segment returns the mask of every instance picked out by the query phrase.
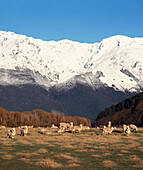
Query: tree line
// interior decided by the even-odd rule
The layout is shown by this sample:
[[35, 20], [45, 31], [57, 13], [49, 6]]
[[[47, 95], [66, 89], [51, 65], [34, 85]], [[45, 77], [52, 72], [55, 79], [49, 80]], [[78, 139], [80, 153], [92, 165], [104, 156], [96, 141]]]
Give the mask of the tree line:
[[59, 126], [60, 122], [67, 122], [65, 123], [73, 122], [74, 125], [78, 125], [81, 124], [85, 126], [91, 126], [91, 121], [88, 119], [83, 117], [73, 116], [75, 117], [69, 116], [65, 116], [64, 113], [61, 113], [54, 111], [51, 113], [38, 109], [39, 110], [26, 111], [22, 112], [16, 111], [9, 111], [5, 109], [1, 108], [0, 109], [0, 124], [1, 126], [12, 127], [17, 127], [26, 125], [30, 126], [39, 127], [51, 127], [52, 124]]

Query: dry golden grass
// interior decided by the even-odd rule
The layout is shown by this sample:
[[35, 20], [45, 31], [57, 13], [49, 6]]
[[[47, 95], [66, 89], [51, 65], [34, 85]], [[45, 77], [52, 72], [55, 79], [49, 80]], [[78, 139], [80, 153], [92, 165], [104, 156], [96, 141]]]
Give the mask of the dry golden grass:
[[14, 157], [14, 156], [6, 154], [7, 155], [3, 155], [2, 158], [2, 159], [7, 160], [13, 159]]
[[38, 154], [37, 153], [33, 153], [32, 151], [32, 153], [28, 153], [20, 152], [21, 153], [16, 153], [16, 155], [17, 155], [21, 158], [30, 158], [32, 156], [38, 156]]
[[61, 168], [62, 166], [62, 164], [58, 163], [53, 160], [49, 158], [45, 159], [40, 159], [36, 160], [36, 161], [35, 165], [44, 167], [49, 168]]
[[22, 161], [24, 162], [27, 163], [31, 162], [30, 161], [30, 159], [25, 158], [21, 158], [17, 160]]
[[138, 156], [134, 155], [130, 155], [128, 160], [131, 161], [140, 161], [140, 158]]
[[79, 149], [81, 150], [77, 149], [79, 150], [75, 150], [75, 152], [94, 152], [96, 150], [90, 149]]
[[46, 153], [50, 153], [52, 152], [47, 150], [47, 149], [42, 148], [36, 151], [36, 153], [39, 153], [41, 154], [44, 153], [42, 154]]
[[80, 163], [80, 160], [78, 158], [70, 156], [68, 152], [67, 154], [61, 154], [53, 156], [53, 158], [63, 159], [67, 159], [69, 161], [67, 162], [74, 163]]
[[70, 144], [63, 144], [59, 146], [62, 148], [66, 148], [69, 149], [67, 148], [72, 149], [76, 149], [77, 147], [78, 146], [74, 146]]
[[142, 152], [143, 152], [143, 147], [141, 146], [137, 148]]
[[[141, 132], [137, 133], [133, 133], [129, 136], [124, 135], [126, 134], [118, 133], [116, 135], [116, 132], [110, 135], [100, 135], [99, 131], [94, 130], [94, 131], [81, 133], [77, 134], [67, 133], [63, 133], [61, 134], [54, 132], [52, 134], [46, 135], [40, 134], [38, 133], [39, 129], [37, 128], [29, 129], [28, 135], [24, 137], [20, 135], [20, 129], [17, 129], [17, 133], [14, 139], [7, 139], [6, 137], [7, 127], [5, 131], [1, 131], [2, 133], [0, 137], [1, 138], [0, 143], [0, 161], [6, 159], [10, 162], [13, 158], [17, 160], [21, 161], [27, 165], [25, 166], [35, 166], [38, 170], [40, 167], [49, 168], [69, 169], [72, 168], [82, 168], [89, 165], [89, 169], [92, 169], [92, 163], [95, 168], [95, 163], [98, 168], [98, 164], [101, 169], [107, 168], [111, 169], [112, 168], [122, 168], [118, 162], [122, 161], [125, 166], [129, 166], [132, 168], [142, 168], [143, 164], [142, 160], [143, 156], [140, 154], [143, 152], [143, 148], [142, 139], [143, 135]], [[129, 161], [135, 162], [135, 165], [129, 165]], [[96, 159], [101, 161], [96, 162]]]
[[126, 150], [122, 150], [119, 152], [124, 153], [132, 153], [130, 151]]
[[109, 160], [105, 160], [101, 163], [106, 167], [117, 167], [117, 164], [113, 161]]
[[79, 167], [81, 165], [74, 163], [70, 164], [69, 163], [66, 167], [72, 168], [77, 167]]
[[133, 168], [143, 168], [143, 161], [139, 161], [136, 165], [132, 165]]
[[28, 141], [26, 137], [23, 138], [22, 136], [21, 139], [17, 140], [19, 141], [19, 143], [31, 146], [33, 146], [33, 144], [29, 141]]
[[111, 153], [107, 152], [109, 153], [104, 153], [100, 156], [106, 156], [104, 157], [111, 155]]
[[101, 155], [95, 154], [91, 155], [94, 157], [101, 157]]

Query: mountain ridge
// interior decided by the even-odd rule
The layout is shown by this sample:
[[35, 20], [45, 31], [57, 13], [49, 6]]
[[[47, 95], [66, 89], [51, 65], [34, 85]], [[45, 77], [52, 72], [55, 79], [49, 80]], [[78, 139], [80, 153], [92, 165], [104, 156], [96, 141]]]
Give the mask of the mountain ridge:
[[86, 74], [87, 72], [91, 72], [95, 75], [100, 72], [104, 75], [99, 78], [102, 83], [119, 90], [124, 91], [128, 90], [133, 92], [135, 91], [140, 92], [143, 85], [142, 75], [143, 75], [142, 69], [143, 63], [142, 55], [143, 49], [143, 38], [131, 38], [126, 36], [118, 35], [104, 39], [99, 43], [87, 44], [89, 43], [81, 43], [74, 41], [69, 40], [51, 41], [44, 41], [23, 35], [19, 35], [11, 32], [6, 32], [0, 31], [0, 68], [12, 70], [30, 70], [34, 74], [39, 73], [40, 77], [43, 77], [47, 80], [43, 82], [39, 80], [39, 76], [35, 76], [37, 84], [43, 85], [48, 88], [54, 85], [64, 83], [75, 76], [80, 75]]
[[143, 50], [143, 38], [131, 38], [126, 36], [118, 35], [104, 39], [99, 43], [87, 44], [89, 43], [82, 43], [69, 40], [53, 41], [44, 41], [23, 35], [19, 35], [11, 32], [4, 32], [0, 31], [0, 94], [1, 98], [0, 102], [0, 106], [10, 111], [15, 110], [23, 111], [26, 110], [41, 109], [48, 111], [56, 110], [72, 116], [76, 115], [86, 117], [94, 120], [99, 112], [110, 106], [130, 97], [135, 94], [143, 91], [143, 56], [142, 58]]

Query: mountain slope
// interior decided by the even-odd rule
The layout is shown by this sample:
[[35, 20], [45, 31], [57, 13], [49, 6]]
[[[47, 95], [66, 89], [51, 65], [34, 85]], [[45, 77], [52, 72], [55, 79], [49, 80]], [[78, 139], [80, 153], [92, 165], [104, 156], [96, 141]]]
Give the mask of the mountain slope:
[[[119, 90], [124, 91], [137, 92], [142, 91], [143, 83], [143, 74], [142, 70], [143, 64], [143, 38], [131, 38], [124, 36], [119, 35], [115, 36], [105, 39], [99, 43], [90, 44], [77, 42], [66, 40], [56, 41], [58, 42], [52, 41], [47, 42], [45, 41], [39, 40], [10, 32], [0, 31], [0, 69], [19, 71], [21, 72], [29, 70], [29, 75], [33, 74], [35, 82], [39, 85], [43, 85], [47, 88], [57, 84], [66, 82], [73, 77], [77, 75], [85, 74], [90, 72], [94, 75], [101, 73], [99, 78], [102, 83]], [[1, 80], [1, 83], [6, 84], [12, 84], [9, 80], [6, 74]], [[14, 77], [13, 76], [12, 82], [27, 84], [23, 80], [23, 83]], [[88, 80], [86, 83], [88, 84]]]
[[117, 125], [130, 124], [136, 124], [138, 126], [143, 126], [143, 93], [140, 93], [130, 98], [123, 101], [116, 105], [112, 105], [112, 106], [106, 109], [100, 113], [99, 114], [96, 119], [96, 120], [91, 123], [96, 126], [102, 125], [104, 125], [109, 121], [111, 121], [113, 125]]
[[83, 116], [91, 119], [95, 119], [98, 113], [106, 108], [123, 100], [139, 92], [143, 91], [143, 56], [142, 58], [143, 50], [143, 38], [131, 38], [119, 35], [105, 39], [99, 43], [89, 44], [76, 42], [68, 40], [54, 41], [44, 41], [9, 32], [0, 31], [0, 101], [0, 106], [10, 110], [17, 110], [21, 111], [25, 110], [42, 109], [46, 111], [56, 110], [73, 116], [76, 115]]
[[65, 113], [65, 115], [75, 116], [79, 116], [88, 118], [92, 120], [94, 120], [99, 112], [115, 103], [120, 101], [130, 96], [130, 94], [125, 94], [122, 92], [117, 92], [112, 88], [102, 88], [102, 90], [98, 89], [94, 90], [89, 86], [86, 86], [82, 84], [76, 84], [74, 88], [72, 88], [69, 90], [65, 91], [64, 89], [59, 91], [54, 87], [50, 88], [49, 92], [44, 88], [40, 86], [34, 85], [30, 85], [26, 84], [28, 85], [24, 85], [16, 86], [10, 85], [4, 86], [0, 85], [0, 106], [10, 111], [30, 111], [38, 108], [46, 111], [50, 112], [53, 110]]

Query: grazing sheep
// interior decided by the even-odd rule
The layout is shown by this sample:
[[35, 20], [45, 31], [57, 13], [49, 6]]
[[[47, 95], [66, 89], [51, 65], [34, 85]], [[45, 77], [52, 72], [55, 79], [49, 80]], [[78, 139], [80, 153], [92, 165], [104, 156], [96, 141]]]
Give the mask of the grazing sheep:
[[82, 129], [83, 131], [82, 126], [73, 126], [73, 128], [72, 132], [78, 133], [82, 131]]
[[52, 124], [51, 128], [55, 129], [59, 128], [53, 124]]
[[28, 128], [33, 128], [33, 126], [28, 126]]
[[9, 129], [7, 133], [7, 138], [10, 137], [8, 138], [12, 138], [16, 135], [16, 131], [15, 128], [11, 128], [13, 129]]
[[108, 128], [110, 127], [105, 127], [107, 128], [103, 128], [103, 134], [111, 134], [114, 129], [114, 127]]
[[47, 134], [51, 134], [51, 131], [50, 130], [42, 129], [40, 129], [42, 130], [38, 132], [38, 133], [46, 135]]
[[56, 132], [61, 133], [65, 132], [65, 129], [63, 128], [59, 128], [61, 129], [57, 129], [59, 130]]
[[68, 123], [62, 122], [60, 124], [60, 129], [65, 129], [65, 130], [69, 128], [73, 127], [73, 122]]
[[20, 136], [24, 136], [28, 134], [28, 126], [26, 126], [21, 129], [21, 133]]
[[60, 129], [67, 129], [68, 125], [69, 126], [71, 125], [69, 123], [61, 122], [60, 125]]
[[129, 125], [129, 126], [131, 130], [136, 131], [138, 131], [138, 129], [136, 125], [132, 124]]
[[82, 126], [82, 130], [89, 130], [91, 128], [87, 126]]
[[109, 128], [111, 128], [111, 121], [108, 121], [107, 126]]
[[73, 127], [73, 122], [70, 122], [70, 127]]
[[127, 127], [124, 123], [123, 128], [124, 133], [125, 132]]
[[130, 127], [128, 126], [126, 126], [125, 134], [126, 133], [128, 136], [131, 132]]

